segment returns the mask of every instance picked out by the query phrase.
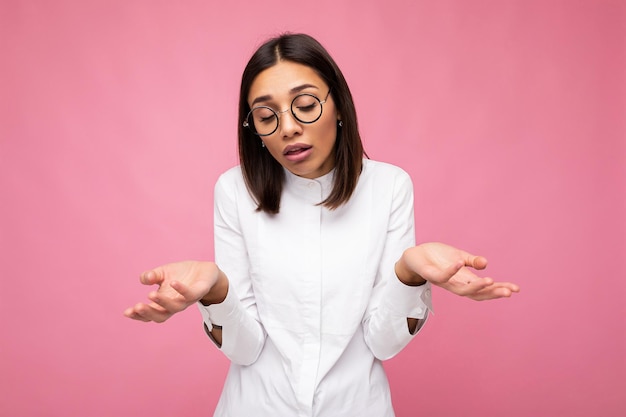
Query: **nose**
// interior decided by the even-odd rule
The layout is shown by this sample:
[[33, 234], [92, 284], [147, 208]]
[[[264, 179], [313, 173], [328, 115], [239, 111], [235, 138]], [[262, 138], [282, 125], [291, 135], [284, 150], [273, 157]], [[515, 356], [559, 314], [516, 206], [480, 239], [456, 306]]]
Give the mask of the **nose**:
[[301, 133], [302, 133], [302, 125], [288, 109], [284, 111], [280, 112], [279, 129], [281, 130], [281, 134], [283, 138], [289, 138]]

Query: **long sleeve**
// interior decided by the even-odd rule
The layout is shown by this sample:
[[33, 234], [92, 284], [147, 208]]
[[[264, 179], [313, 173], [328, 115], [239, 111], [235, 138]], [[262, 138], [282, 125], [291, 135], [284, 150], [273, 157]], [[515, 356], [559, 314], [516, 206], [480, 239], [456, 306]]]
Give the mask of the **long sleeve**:
[[[415, 245], [413, 198], [413, 187], [410, 177], [402, 171], [402, 175], [397, 175], [393, 184], [393, 194], [389, 211], [388, 227], [383, 251], [371, 297], [365, 317], [364, 330], [366, 343], [378, 359], [384, 360], [392, 357], [402, 350], [420, 330], [432, 307], [430, 283], [416, 287], [408, 286], [399, 281], [394, 272], [394, 266], [404, 250]], [[415, 333], [409, 333], [407, 322], [407, 318], [423, 319]]]
[[260, 321], [255, 297], [250, 278], [250, 265], [239, 217], [240, 211], [247, 209], [240, 206], [236, 200], [238, 193], [229, 187], [235, 187], [239, 184], [230, 181], [224, 180], [225, 176], [233, 174], [232, 170], [224, 174], [217, 183], [215, 187], [214, 227], [215, 249], [215, 263], [224, 271], [229, 281], [229, 287], [226, 299], [221, 303], [206, 307], [199, 305], [203, 320], [208, 330], [212, 329], [213, 325], [218, 325], [222, 327], [222, 344], [220, 349], [233, 363], [248, 365], [254, 362], [258, 357], [265, 342], [266, 334]]
[[354, 193], [347, 203], [333, 210], [318, 204], [330, 194], [334, 183], [334, 171], [315, 179], [299, 177], [286, 171], [280, 213], [273, 215], [257, 211], [238, 167], [229, 171], [219, 179], [215, 193], [215, 216], [216, 262], [229, 278], [230, 286], [226, 299], [220, 304], [201, 309], [208, 329], [214, 324], [222, 326], [222, 350], [233, 361], [215, 415], [254, 415], [359, 416], [376, 417], [393, 415], [388, 383], [381, 361], [399, 352], [412, 338], [407, 325], [407, 317], [425, 318], [429, 299], [428, 286], [407, 287], [394, 276], [394, 264], [404, 250], [414, 244], [413, 205], [412, 183], [406, 172], [389, 164], [366, 160]]

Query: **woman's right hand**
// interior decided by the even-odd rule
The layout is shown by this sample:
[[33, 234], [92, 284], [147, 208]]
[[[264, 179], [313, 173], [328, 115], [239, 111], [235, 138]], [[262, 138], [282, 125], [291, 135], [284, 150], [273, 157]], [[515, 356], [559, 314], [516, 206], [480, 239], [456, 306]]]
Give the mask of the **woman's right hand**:
[[223, 302], [228, 289], [228, 280], [214, 262], [182, 261], [183, 262], [170, 263], [145, 272], [140, 277], [140, 282], [145, 285], [158, 285], [157, 289], [148, 294], [149, 303], [139, 303], [125, 310], [124, 315], [132, 319], [143, 321], [163, 322], [176, 313], [199, 301], [206, 305]]

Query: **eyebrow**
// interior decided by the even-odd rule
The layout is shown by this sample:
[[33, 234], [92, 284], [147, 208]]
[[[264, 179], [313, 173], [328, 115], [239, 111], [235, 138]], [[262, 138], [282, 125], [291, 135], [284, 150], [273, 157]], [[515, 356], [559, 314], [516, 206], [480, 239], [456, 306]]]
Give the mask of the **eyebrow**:
[[[304, 90], [308, 88], [312, 88], [319, 89], [317, 86], [310, 84], [303, 84], [293, 88], [289, 91], [291, 95], [292, 94], [299, 93]], [[250, 107], [254, 107], [256, 103], [268, 101], [272, 99], [272, 95], [265, 95], [255, 98], [252, 103]]]

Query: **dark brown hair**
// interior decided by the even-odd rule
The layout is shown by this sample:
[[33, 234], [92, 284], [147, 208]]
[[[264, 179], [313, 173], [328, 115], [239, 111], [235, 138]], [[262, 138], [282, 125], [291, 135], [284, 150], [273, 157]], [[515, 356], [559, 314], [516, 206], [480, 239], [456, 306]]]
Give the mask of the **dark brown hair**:
[[247, 99], [252, 83], [260, 73], [282, 61], [289, 61], [305, 65], [313, 69], [328, 85], [343, 126], [338, 128], [334, 151], [335, 159], [334, 185], [330, 194], [321, 204], [330, 209], [335, 209], [349, 200], [357, 184], [362, 167], [363, 147], [358, 129], [356, 113], [351, 93], [343, 75], [335, 62], [322, 45], [313, 38], [304, 34], [284, 34], [267, 41], [257, 49], [249, 61], [242, 75], [239, 103], [239, 123], [238, 134], [239, 156], [243, 174], [247, 187], [258, 205], [257, 210], [275, 214], [279, 212], [282, 189], [285, 178], [283, 168], [261, 144], [260, 138], [241, 124], [250, 110]]

